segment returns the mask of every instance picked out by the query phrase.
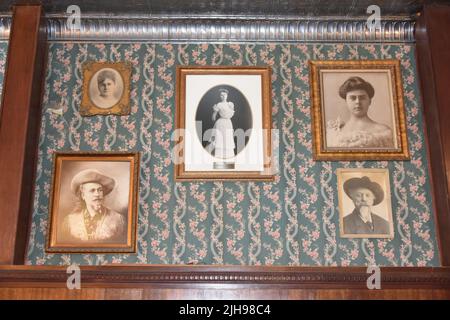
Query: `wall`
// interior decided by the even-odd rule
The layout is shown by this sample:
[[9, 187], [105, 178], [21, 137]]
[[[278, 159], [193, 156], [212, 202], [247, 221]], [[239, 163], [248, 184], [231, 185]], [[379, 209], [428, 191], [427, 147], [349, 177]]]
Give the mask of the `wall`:
[[[216, 45], [134, 44], [54, 43], [49, 47], [49, 63], [44, 101], [35, 193], [35, 202], [27, 258], [27, 264], [68, 264], [74, 262], [82, 264], [127, 263], [176, 264], [181, 263], [263, 265], [326, 265], [353, 266], [373, 263], [389, 266], [439, 266], [422, 115], [413, 45], [366, 45], [324, 44]], [[272, 65], [273, 127], [280, 129], [280, 172], [274, 183], [173, 183], [173, 165], [170, 161], [170, 135], [174, 126], [175, 94], [175, 66], [188, 64], [207, 65]], [[323, 162], [313, 162], [311, 154], [311, 128], [308, 65], [308, 59], [373, 59], [394, 58], [401, 60], [411, 161]], [[136, 150], [141, 152], [140, 192], [137, 254], [127, 255], [113, 254], [109, 255], [48, 254], [44, 252], [51, 186], [52, 154], [56, 151], [79, 151], [113, 151]], [[390, 168], [395, 234], [394, 240], [366, 239], [340, 239], [339, 231], [335, 169], [341, 167]], [[110, 61], [128, 60], [133, 64], [131, 100], [132, 115], [82, 118], [78, 112], [81, 96], [81, 64], [87, 60]]]

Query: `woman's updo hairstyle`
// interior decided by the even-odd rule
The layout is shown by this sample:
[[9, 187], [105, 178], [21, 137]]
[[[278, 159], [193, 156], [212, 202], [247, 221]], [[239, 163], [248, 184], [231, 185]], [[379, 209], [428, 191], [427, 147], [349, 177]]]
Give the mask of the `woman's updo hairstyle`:
[[368, 95], [370, 99], [372, 99], [374, 95], [374, 89], [372, 85], [368, 82], [361, 78], [356, 76], [352, 77], [351, 77], [344, 82], [339, 89], [339, 96], [345, 100], [348, 92], [356, 90], [365, 90]]

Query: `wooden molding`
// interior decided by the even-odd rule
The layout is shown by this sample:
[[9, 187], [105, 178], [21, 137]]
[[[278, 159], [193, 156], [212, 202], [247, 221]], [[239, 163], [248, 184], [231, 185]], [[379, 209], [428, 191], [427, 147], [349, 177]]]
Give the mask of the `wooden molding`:
[[[202, 288], [222, 288], [239, 287], [268, 288], [337, 289], [367, 289], [366, 281], [370, 275], [365, 267], [279, 267], [245, 266], [221, 266], [126, 265], [122, 266], [81, 266], [81, 287], [109, 288], [114, 287], [136, 288], [157, 287]], [[413, 288], [432, 289], [450, 289], [450, 268], [387, 267], [381, 269], [381, 285], [383, 289], [409, 289]], [[57, 266], [0, 266], [0, 287], [66, 287], [66, 282], [70, 274], [66, 274], [66, 267]]]
[[442, 266], [450, 266], [450, 204], [449, 197], [450, 193], [448, 187], [450, 179], [450, 128], [448, 124], [450, 119], [450, 95], [448, 89], [450, 85], [450, 70], [447, 65], [450, 58], [450, 38], [447, 33], [450, 28], [450, 6], [434, 5], [426, 5], [417, 23], [416, 32], [417, 61], [422, 95], [422, 102], [425, 118], [427, 148], [429, 152], [431, 177], [433, 190], [433, 201], [435, 208], [436, 228]]
[[41, 5], [14, 6], [13, 15], [13, 21], [9, 41], [2, 104], [0, 111], [0, 218], [0, 264], [22, 264], [24, 260], [26, 244], [28, 239], [28, 228], [33, 201], [33, 184], [36, 167], [37, 151], [41, 111], [41, 98], [43, 78], [46, 61], [46, 32]]

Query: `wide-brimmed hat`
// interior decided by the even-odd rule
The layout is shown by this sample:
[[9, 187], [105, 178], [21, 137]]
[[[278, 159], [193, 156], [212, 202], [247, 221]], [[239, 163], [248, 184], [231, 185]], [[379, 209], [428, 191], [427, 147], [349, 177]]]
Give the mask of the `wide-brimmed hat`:
[[224, 88], [220, 88], [219, 91], [219, 93], [224, 92], [225, 92], [228, 96], [229, 92], [228, 90]]
[[381, 186], [376, 182], [372, 181], [366, 176], [365, 176], [361, 178], [352, 178], [345, 181], [343, 186], [344, 190], [349, 197], [352, 198], [351, 195], [351, 191], [357, 188], [365, 188], [371, 190], [375, 197], [373, 205], [376, 205], [382, 202], [384, 197], [384, 192]]
[[113, 189], [115, 185], [115, 180], [107, 176], [96, 170], [91, 169], [87, 169], [80, 172], [74, 176], [71, 182], [71, 190], [74, 194], [78, 194], [79, 186], [86, 183], [100, 183], [103, 187], [103, 194], [106, 195], [110, 193]]

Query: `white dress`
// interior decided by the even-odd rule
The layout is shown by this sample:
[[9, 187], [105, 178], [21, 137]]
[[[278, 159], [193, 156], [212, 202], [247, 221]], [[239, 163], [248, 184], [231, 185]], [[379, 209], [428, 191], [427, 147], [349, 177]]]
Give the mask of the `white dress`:
[[116, 104], [118, 103], [119, 99], [113, 96], [111, 97], [106, 97], [106, 98], [99, 95], [94, 95], [96, 96], [92, 96], [91, 99], [95, 106], [101, 109], [108, 109], [112, 107]]
[[231, 102], [220, 102], [213, 106], [214, 112], [218, 112], [220, 118], [215, 121], [214, 128], [214, 133], [213, 135], [215, 138], [213, 142], [214, 152], [214, 156], [220, 158], [231, 158], [235, 156], [234, 150], [235, 148], [234, 136], [234, 132], [232, 123], [231, 119], [234, 114], [234, 104]]
[[361, 130], [347, 133], [342, 132], [342, 128], [346, 124], [339, 119], [327, 121], [326, 140], [327, 147], [352, 148], [390, 148], [394, 147], [393, 137], [391, 129], [387, 128], [383, 130], [375, 131], [374, 132]]

